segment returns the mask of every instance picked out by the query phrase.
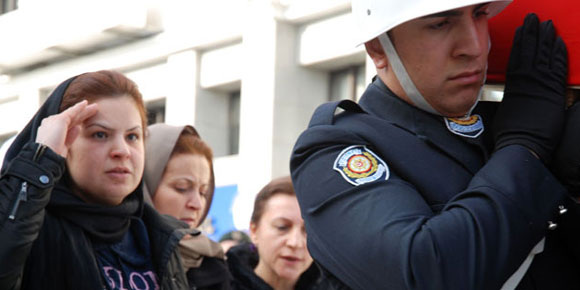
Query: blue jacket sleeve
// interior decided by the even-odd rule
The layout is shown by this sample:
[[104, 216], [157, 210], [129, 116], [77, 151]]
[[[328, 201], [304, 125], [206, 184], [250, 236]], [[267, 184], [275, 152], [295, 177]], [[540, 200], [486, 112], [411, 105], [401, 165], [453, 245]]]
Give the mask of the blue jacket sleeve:
[[413, 185], [398, 177], [396, 172], [391, 172], [389, 179], [353, 186], [332, 169], [333, 163], [341, 151], [350, 145], [365, 144], [365, 140], [355, 134], [334, 129], [329, 126], [320, 126], [305, 132], [297, 142], [291, 162], [292, 177], [308, 232], [308, 246], [313, 258], [353, 289], [499, 289], [546, 233], [548, 221], [557, 217], [557, 207], [565, 198], [565, 190], [537, 158], [526, 149], [518, 145], [508, 146], [496, 152], [472, 179], [465, 190], [456, 194], [445, 206], [441, 212], [434, 213]]
[[60, 179], [65, 167], [63, 158], [48, 148], [36, 143], [28, 143], [22, 150], [2, 171], [0, 182], [0, 289], [20, 289], [21, 277], [26, 260], [42, 226], [45, 213], [44, 209], [50, 200], [50, 193], [55, 183]]

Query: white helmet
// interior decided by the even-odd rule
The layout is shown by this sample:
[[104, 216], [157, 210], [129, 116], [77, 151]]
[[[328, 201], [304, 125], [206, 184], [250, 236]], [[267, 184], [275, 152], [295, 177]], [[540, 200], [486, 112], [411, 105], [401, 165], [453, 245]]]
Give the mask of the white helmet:
[[[438, 111], [431, 106], [419, 91], [409, 76], [406, 69], [388, 35], [386, 32], [403, 23], [414, 19], [436, 13], [468, 6], [485, 3], [490, 3], [489, 10], [489, 17], [494, 16], [503, 10], [512, 0], [393, 0], [352, 0], [352, 12], [358, 27], [358, 46], [377, 37], [379, 40], [389, 60], [391, 67], [407, 96], [418, 108], [436, 115], [442, 115]], [[482, 90], [480, 90], [479, 95], [467, 115], [469, 115], [477, 103], [481, 96]]]
[[352, 12], [358, 27], [357, 34], [357, 45], [362, 44], [399, 25], [410, 20], [436, 13], [468, 6], [483, 3], [491, 3], [489, 9], [490, 13], [489, 17], [494, 16], [503, 10], [512, 0], [352, 0]]

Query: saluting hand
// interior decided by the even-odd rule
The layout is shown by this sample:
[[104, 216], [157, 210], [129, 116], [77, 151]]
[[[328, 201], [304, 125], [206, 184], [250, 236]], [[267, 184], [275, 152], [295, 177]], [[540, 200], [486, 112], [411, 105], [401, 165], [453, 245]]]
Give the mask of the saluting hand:
[[86, 120], [96, 114], [98, 110], [97, 104], [88, 104], [88, 101], [84, 100], [56, 115], [52, 115], [42, 120], [41, 125], [38, 129], [37, 133], [36, 142], [48, 146], [56, 153], [66, 158], [69, 147], [79, 134], [80, 128], [79, 126]]

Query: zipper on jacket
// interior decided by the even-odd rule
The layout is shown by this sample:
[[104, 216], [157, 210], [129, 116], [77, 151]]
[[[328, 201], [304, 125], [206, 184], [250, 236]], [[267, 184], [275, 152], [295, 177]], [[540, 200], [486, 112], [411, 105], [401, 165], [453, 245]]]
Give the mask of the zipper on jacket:
[[12, 209], [11, 213], [8, 218], [11, 220], [14, 220], [18, 209], [21, 202], [23, 202], [27, 201], [27, 182], [25, 181], [23, 182], [22, 182], [20, 191], [18, 195], [14, 205]]

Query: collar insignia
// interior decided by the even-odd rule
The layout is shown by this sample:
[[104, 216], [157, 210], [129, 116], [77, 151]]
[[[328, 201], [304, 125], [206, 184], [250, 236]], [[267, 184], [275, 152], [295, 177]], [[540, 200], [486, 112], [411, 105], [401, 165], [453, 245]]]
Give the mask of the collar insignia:
[[444, 118], [445, 123], [448, 130], [453, 133], [460, 136], [471, 138], [476, 138], [484, 131], [484, 127], [481, 116], [477, 114], [466, 117], [460, 118]]

